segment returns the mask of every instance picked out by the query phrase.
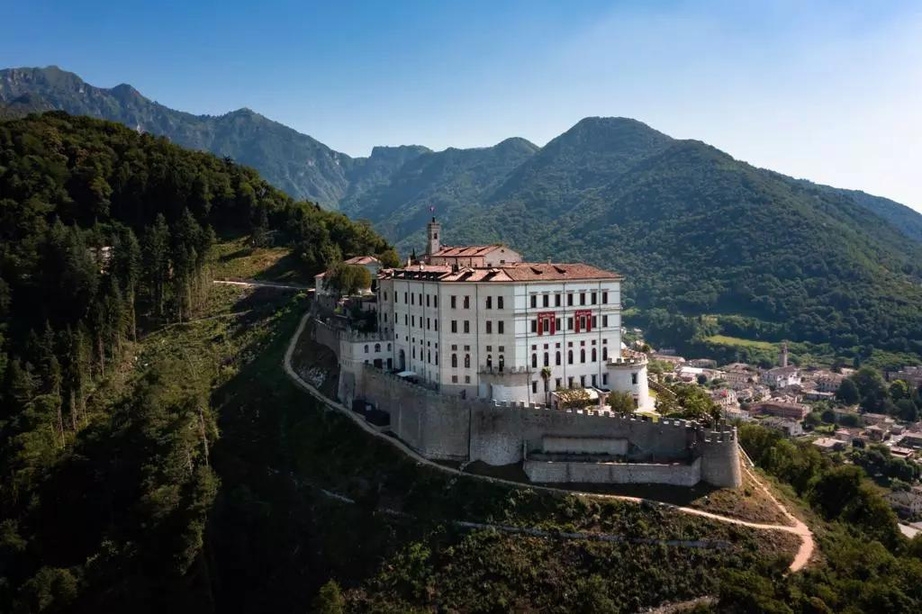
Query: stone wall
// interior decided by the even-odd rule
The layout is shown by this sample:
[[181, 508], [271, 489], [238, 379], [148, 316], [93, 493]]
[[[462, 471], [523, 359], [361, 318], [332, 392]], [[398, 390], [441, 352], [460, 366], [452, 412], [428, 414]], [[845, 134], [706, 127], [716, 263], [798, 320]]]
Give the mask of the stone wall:
[[315, 318], [313, 321], [313, 337], [315, 341], [331, 349], [336, 355], [338, 360], [341, 356], [340, 339], [340, 331]]
[[696, 459], [688, 464], [602, 463], [578, 462], [555, 462], [532, 460], [526, 460], [523, 464], [524, 470], [530, 481], [538, 483], [570, 483], [583, 484], [598, 483], [621, 484], [664, 484], [688, 487], [693, 486], [701, 480], [701, 459]]
[[351, 402], [352, 398], [363, 399], [390, 413], [393, 434], [428, 459], [479, 461], [495, 466], [523, 462], [531, 452], [574, 453], [623, 451], [630, 463], [553, 462], [530, 459], [523, 464], [531, 480], [548, 482], [664, 483], [690, 486], [702, 480], [717, 486], [738, 486], [741, 482], [735, 429], [712, 431], [692, 422], [681, 420], [652, 421], [582, 410], [560, 411], [532, 405], [496, 405], [484, 399], [464, 399], [415, 385], [363, 363], [353, 371], [343, 370], [340, 383], [341, 399]]

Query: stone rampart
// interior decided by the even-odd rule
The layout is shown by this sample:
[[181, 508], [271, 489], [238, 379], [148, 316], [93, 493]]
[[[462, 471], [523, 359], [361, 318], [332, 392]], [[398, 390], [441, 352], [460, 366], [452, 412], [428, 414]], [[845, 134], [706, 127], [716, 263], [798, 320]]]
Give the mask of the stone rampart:
[[658, 464], [630, 463], [555, 462], [535, 460], [526, 460], [523, 464], [524, 470], [530, 481], [538, 483], [564, 483], [587, 484], [605, 483], [610, 484], [664, 484], [688, 487], [693, 486], [701, 480], [701, 459], [697, 458], [690, 463]]
[[331, 349], [336, 355], [337, 359], [341, 359], [340, 336], [341, 331], [315, 318], [313, 322], [313, 339], [317, 342]]
[[[490, 401], [443, 394], [414, 384], [369, 365], [357, 365], [356, 373], [341, 373], [340, 389], [351, 398], [363, 399], [390, 414], [391, 428], [395, 435], [419, 453], [432, 459], [482, 461], [491, 465], [506, 465], [525, 461], [526, 473], [535, 481], [638, 483], [659, 483], [690, 485], [702, 480], [717, 486], [737, 486], [741, 483], [735, 429], [710, 430], [690, 420], [652, 420], [584, 410], [558, 410], [523, 404], [495, 404]], [[543, 453], [548, 440], [554, 453], [580, 453], [624, 450], [628, 463], [558, 462], [526, 460], [530, 452]]]

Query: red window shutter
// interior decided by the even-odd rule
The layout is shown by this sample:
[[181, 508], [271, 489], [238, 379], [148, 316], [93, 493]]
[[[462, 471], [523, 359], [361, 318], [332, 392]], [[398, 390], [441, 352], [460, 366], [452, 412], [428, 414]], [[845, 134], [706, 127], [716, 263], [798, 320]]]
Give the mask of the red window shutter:
[[543, 333], [543, 321], [540, 317], [537, 320], [537, 333], [540, 337]]

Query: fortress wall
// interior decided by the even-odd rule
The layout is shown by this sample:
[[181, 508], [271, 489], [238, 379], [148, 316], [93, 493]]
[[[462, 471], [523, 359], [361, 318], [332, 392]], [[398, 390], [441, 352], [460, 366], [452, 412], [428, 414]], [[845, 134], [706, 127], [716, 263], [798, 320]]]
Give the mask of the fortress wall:
[[527, 460], [522, 464], [526, 474], [533, 483], [575, 483], [579, 484], [600, 483], [623, 484], [664, 484], [689, 487], [698, 483], [701, 479], [701, 459], [696, 459], [690, 464], [597, 463], [579, 462], [552, 462]]
[[313, 322], [313, 337], [315, 341], [331, 349], [339, 360], [341, 358], [340, 339], [340, 331], [320, 321], [315, 318]]
[[362, 398], [391, 415], [391, 429], [399, 438], [421, 454], [429, 458], [449, 460], [468, 460], [470, 408], [471, 403], [459, 397], [446, 396], [419, 386], [414, 385], [368, 365], [362, 365], [356, 388], [356, 398]]
[[712, 433], [709, 441], [705, 441], [699, 444], [698, 449], [701, 455], [701, 479], [713, 485], [723, 487], [739, 487], [742, 483], [742, 475], [740, 463], [736, 427], [720, 434]]

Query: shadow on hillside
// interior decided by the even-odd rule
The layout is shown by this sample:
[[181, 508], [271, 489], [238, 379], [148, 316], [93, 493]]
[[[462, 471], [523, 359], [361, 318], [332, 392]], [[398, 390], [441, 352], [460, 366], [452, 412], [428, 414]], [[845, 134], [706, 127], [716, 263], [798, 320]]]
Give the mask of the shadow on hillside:
[[259, 273], [255, 278], [259, 280], [281, 282], [295, 283], [307, 285], [313, 284], [313, 277], [306, 274], [304, 270], [304, 266], [294, 253], [290, 252], [280, 258], [270, 266]]

